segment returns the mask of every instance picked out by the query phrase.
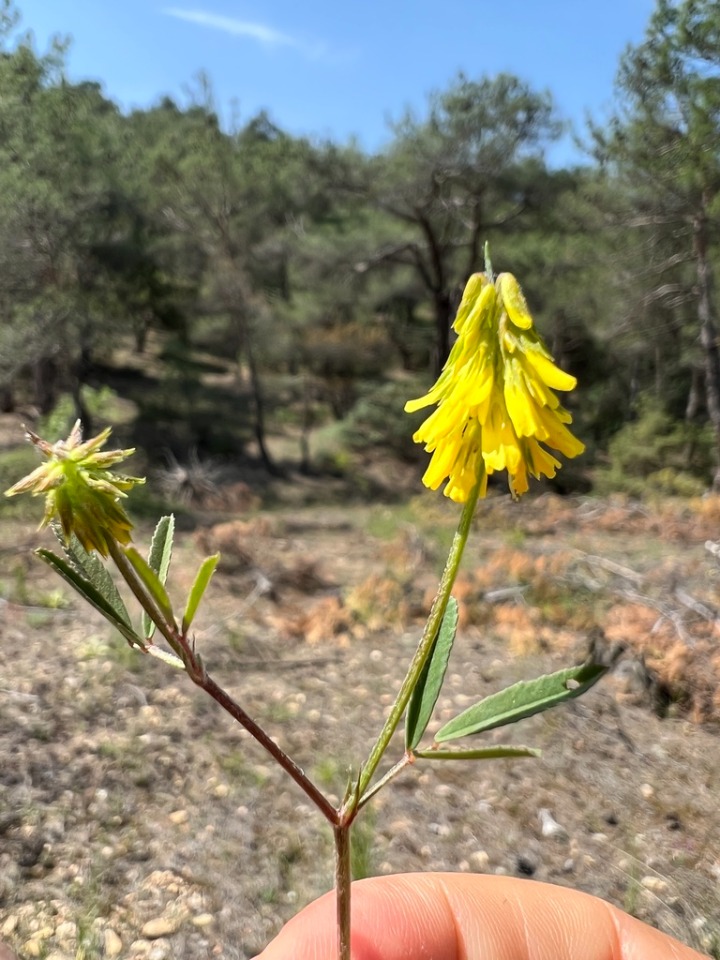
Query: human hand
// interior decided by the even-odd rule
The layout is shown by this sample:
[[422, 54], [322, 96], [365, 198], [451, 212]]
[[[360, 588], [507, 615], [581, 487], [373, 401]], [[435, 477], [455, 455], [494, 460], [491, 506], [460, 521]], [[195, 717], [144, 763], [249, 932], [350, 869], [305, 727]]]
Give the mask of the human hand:
[[[700, 954], [601, 900], [573, 890], [534, 881], [469, 874], [436, 874], [428, 873], [375, 878], [352, 884], [352, 960], [555, 960], [701, 960]], [[335, 896], [331, 892], [308, 906], [289, 922], [257, 960], [336, 960]]]

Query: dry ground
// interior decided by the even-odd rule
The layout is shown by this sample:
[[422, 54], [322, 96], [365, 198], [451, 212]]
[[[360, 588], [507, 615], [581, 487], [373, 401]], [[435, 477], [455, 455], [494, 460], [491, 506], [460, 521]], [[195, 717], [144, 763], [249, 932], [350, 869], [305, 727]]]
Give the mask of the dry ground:
[[[500, 496], [483, 505], [458, 588], [462, 624], [434, 724], [507, 683], [582, 661], [591, 640], [605, 657], [619, 656], [612, 674], [583, 699], [487, 738], [541, 746], [543, 759], [415, 766], [388, 788], [358, 825], [355, 867], [362, 874], [441, 869], [531, 876], [595, 893], [709, 953], [720, 944], [720, 757], [718, 733], [718, 620], [720, 567], [704, 541], [720, 539], [720, 509], [711, 501], [647, 511], [636, 505], [545, 497], [517, 505]], [[26, 523], [4, 519], [0, 547], [0, 936], [25, 957], [226, 958], [253, 957], [287, 918], [331, 884], [331, 837], [322, 820], [244, 733], [179, 674], [133, 652], [30, 555], [30, 548], [48, 539]], [[203, 552], [220, 545], [224, 560], [197, 621], [197, 642], [211, 671], [332, 795], [342, 791], [349, 766], [359, 763], [375, 736], [414, 647], [452, 529], [454, 507], [428, 495], [404, 507], [277, 507], [242, 520], [198, 515], [201, 526], [178, 535], [170, 592], [180, 598]], [[545, 836], [546, 810], [563, 829]]]

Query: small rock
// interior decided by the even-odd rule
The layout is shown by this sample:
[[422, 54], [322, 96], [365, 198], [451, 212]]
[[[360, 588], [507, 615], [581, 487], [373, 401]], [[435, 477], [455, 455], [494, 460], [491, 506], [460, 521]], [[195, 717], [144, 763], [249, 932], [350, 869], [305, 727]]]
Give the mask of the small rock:
[[142, 937], [152, 940], [171, 935], [175, 933], [179, 927], [180, 923], [178, 918], [171, 918], [162, 916], [147, 921], [143, 926], [141, 931]]
[[214, 922], [214, 918], [212, 914], [208, 913], [202, 913], [192, 918], [192, 924], [197, 927], [203, 928], [209, 926]]
[[37, 939], [32, 939], [25, 942], [23, 949], [24, 953], [29, 957], [40, 957], [41, 953], [41, 944]]
[[574, 871], [575, 863], [574, 859], [571, 857], [565, 860], [563, 864], [563, 872], [567, 873], [571, 873]]
[[171, 946], [167, 940], [163, 939], [159, 939], [152, 946], [148, 954], [148, 960], [166, 960], [170, 956]]
[[490, 859], [489, 854], [484, 850], [479, 850], [472, 853], [469, 858], [472, 868], [477, 871], [482, 872], [488, 869]]
[[655, 791], [651, 784], [643, 783], [640, 788], [640, 792], [644, 799], [650, 799], [654, 795]]
[[58, 925], [55, 931], [55, 935], [59, 940], [64, 941], [75, 939], [77, 935], [77, 925], [69, 920]]
[[168, 819], [175, 825], [180, 825], [185, 823], [188, 821], [189, 817], [187, 810], [177, 810], [172, 812], [168, 815]]
[[653, 893], [660, 895], [666, 893], [669, 888], [669, 884], [663, 878], [650, 875], [642, 878], [640, 882], [643, 887]]
[[150, 941], [145, 939], [139, 939], [132, 942], [130, 946], [130, 952], [132, 956], [139, 954], [146, 957], [150, 950], [152, 945]]
[[103, 935], [105, 956], [110, 957], [115, 957], [119, 956], [122, 950], [122, 941], [119, 936], [112, 928], [108, 927], [104, 931]]
[[554, 837], [561, 839], [567, 837], [567, 830], [554, 819], [550, 810], [546, 808], [541, 808], [538, 812], [538, 819], [540, 823], [542, 835], [546, 837]]
[[10, 936], [16, 929], [19, 922], [18, 915], [10, 914], [5, 920], [0, 928], [0, 934], [4, 937]]
[[450, 833], [450, 829], [449, 825], [443, 823], [431, 822], [428, 826], [429, 831], [435, 834], [440, 837], [447, 837]]
[[408, 818], [397, 818], [390, 823], [389, 831], [393, 837], [407, 832], [413, 828], [413, 821]]
[[59, 818], [52, 818], [45, 822], [45, 832], [49, 838], [54, 841], [60, 840], [65, 834], [65, 824], [63, 820]]
[[214, 791], [215, 796], [219, 798], [225, 798], [229, 795], [230, 789], [228, 785], [224, 783], [220, 783], [215, 786]]

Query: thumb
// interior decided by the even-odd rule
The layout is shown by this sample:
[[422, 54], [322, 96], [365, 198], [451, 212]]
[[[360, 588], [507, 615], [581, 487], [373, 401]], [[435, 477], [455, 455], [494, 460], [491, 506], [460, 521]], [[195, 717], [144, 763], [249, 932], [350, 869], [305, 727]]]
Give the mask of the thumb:
[[[701, 960], [701, 955], [596, 898], [569, 889], [513, 878], [460, 874], [412, 874], [363, 880], [353, 885], [352, 960], [512, 960], [530, 956], [538, 960]], [[319, 899], [293, 918], [256, 960], [336, 960], [335, 896], [332, 892]]]

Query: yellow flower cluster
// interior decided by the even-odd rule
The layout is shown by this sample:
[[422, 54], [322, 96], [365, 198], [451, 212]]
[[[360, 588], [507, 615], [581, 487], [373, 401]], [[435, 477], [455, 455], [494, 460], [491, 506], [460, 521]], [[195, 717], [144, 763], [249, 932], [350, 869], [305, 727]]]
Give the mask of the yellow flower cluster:
[[30, 491], [34, 496], [45, 495], [45, 513], [41, 526], [58, 519], [67, 538], [73, 533], [87, 551], [95, 549], [103, 556], [108, 556], [108, 544], [111, 539], [123, 544], [130, 543], [132, 524], [118, 500], [126, 496], [125, 491], [144, 481], [140, 478], [121, 476], [110, 472], [108, 468], [134, 453], [134, 449], [99, 452], [112, 431], [108, 427], [97, 436], [83, 443], [80, 421], [77, 421], [67, 439], [51, 444], [29, 431], [28, 438], [48, 460], [5, 492], [7, 497]]
[[494, 282], [484, 273], [475, 274], [469, 279], [453, 326], [458, 336], [439, 379], [426, 395], [405, 404], [408, 413], [436, 403], [437, 407], [412, 437], [433, 455], [422, 481], [431, 489], [436, 489], [447, 479], [445, 494], [455, 501], [465, 502], [480, 476], [484, 477], [481, 495], [485, 495], [487, 474], [507, 469], [513, 494], [517, 497], [528, 490], [528, 475], [553, 477], [560, 463], [544, 446], [573, 458], [583, 452], [585, 446], [566, 428], [572, 419], [552, 390], [572, 391], [577, 379], [557, 368], [535, 328], [522, 290], [513, 274], [501, 273]]

